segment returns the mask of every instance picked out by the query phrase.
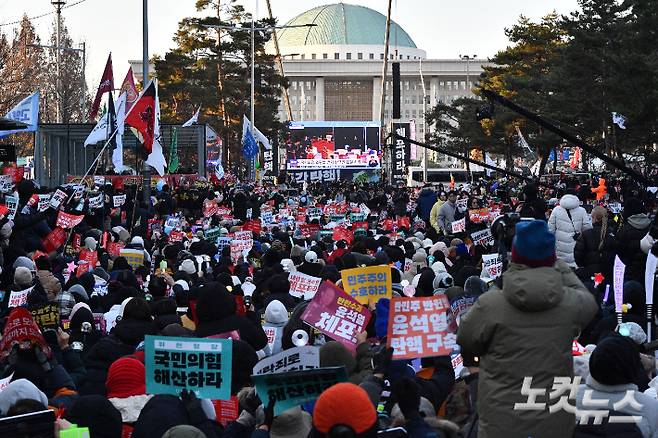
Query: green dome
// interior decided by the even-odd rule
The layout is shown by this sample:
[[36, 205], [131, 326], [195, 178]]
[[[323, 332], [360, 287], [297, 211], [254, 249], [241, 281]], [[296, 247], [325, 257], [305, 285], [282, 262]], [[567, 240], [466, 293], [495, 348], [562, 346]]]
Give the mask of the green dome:
[[[282, 29], [276, 31], [280, 46], [344, 45], [384, 45], [386, 22], [386, 16], [376, 11], [366, 7], [342, 3], [338, 3], [316, 7], [305, 12], [288, 21], [285, 25], [317, 24], [313, 27]], [[408, 34], [398, 25], [391, 20], [390, 37], [390, 45], [394, 46], [416, 48], [415, 44]]]

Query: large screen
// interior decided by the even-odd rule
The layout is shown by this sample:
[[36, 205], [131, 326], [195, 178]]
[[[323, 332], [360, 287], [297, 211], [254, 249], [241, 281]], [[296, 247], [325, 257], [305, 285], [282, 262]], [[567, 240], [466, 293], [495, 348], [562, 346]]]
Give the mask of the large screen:
[[287, 165], [287, 170], [322, 169], [379, 169], [381, 164], [380, 125], [375, 122], [291, 122], [288, 139], [286, 139]]

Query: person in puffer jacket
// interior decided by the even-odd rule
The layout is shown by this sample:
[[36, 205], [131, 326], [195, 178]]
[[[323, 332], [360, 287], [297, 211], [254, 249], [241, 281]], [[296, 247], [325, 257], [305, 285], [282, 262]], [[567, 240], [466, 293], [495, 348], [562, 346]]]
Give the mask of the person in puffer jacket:
[[[289, 319], [288, 312], [285, 306], [278, 300], [271, 300], [265, 309], [264, 318], [265, 322], [263, 325], [263, 329], [268, 336], [268, 344], [262, 351], [267, 356], [275, 355], [281, 351], [281, 341], [283, 333], [283, 328], [287, 323]], [[270, 333], [274, 333], [274, 342], [270, 342]], [[260, 358], [261, 352], [260, 351], [259, 356]]]
[[549, 230], [556, 235], [556, 250], [557, 258], [561, 260], [571, 267], [577, 267], [574, 256], [574, 249], [577, 239], [582, 232], [592, 228], [591, 219], [583, 207], [580, 207], [580, 202], [577, 196], [570, 194], [566, 194], [560, 200], [558, 206], [554, 208], [549, 218]]

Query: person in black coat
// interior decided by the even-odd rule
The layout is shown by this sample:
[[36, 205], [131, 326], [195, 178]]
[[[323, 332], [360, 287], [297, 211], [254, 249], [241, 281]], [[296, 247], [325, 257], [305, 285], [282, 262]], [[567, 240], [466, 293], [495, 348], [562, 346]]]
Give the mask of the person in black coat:
[[294, 297], [290, 293], [290, 284], [286, 275], [282, 274], [278, 274], [273, 276], [266, 282], [267, 292], [263, 294], [263, 309], [265, 309], [270, 302], [276, 300], [280, 301], [286, 308], [290, 312], [296, 307], [297, 303]]
[[611, 250], [614, 237], [611, 230], [608, 226], [608, 218], [607, 211], [603, 206], [598, 206], [593, 209], [591, 216], [592, 218], [593, 228], [583, 231], [577, 241], [574, 250], [574, 257], [575, 261], [578, 266], [576, 273], [581, 280], [587, 284], [596, 273], [602, 273], [605, 279], [611, 282], [612, 278], [612, 270], [614, 259], [614, 255]]
[[528, 184], [523, 188], [524, 201], [518, 209], [517, 211], [520, 215], [522, 217], [532, 218], [546, 221], [546, 202], [538, 197], [538, 190], [535, 184]]
[[638, 198], [630, 198], [625, 201], [622, 214], [624, 218], [624, 223], [616, 234], [616, 237], [613, 242], [613, 248], [614, 252], [626, 266], [625, 273], [625, 281], [637, 281], [644, 284], [644, 273], [646, 265], [647, 254], [642, 251], [640, 246], [640, 242], [647, 234], [651, 227], [651, 220], [645, 212], [644, 204]]
[[235, 330], [239, 332], [241, 340], [245, 341], [256, 351], [260, 350], [267, 345], [268, 339], [260, 324], [260, 320], [255, 312], [248, 310], [246, 316], [236, 315], [237, 306], [234, 296], [230, 295], [224, 286], [219, 283], [209, 283], [200, 289], [197, 305], [197, 315], [198, 323], [196, 327], [196, 337], [206, 337]]

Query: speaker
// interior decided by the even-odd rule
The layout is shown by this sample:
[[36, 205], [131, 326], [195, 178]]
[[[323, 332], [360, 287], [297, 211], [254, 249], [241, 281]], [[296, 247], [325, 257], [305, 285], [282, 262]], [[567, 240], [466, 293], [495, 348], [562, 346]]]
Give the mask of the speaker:
[[393, 110], [392, 119], [401, 119], [400, 110], [400, 62], [392, 62], [392, 73], [393, 95]]

